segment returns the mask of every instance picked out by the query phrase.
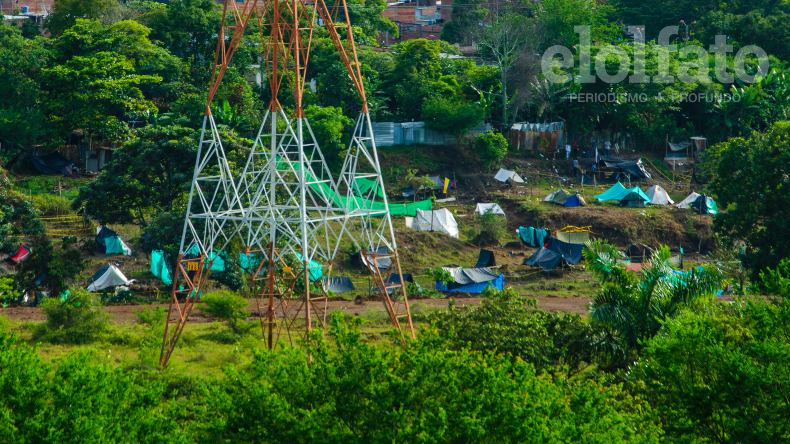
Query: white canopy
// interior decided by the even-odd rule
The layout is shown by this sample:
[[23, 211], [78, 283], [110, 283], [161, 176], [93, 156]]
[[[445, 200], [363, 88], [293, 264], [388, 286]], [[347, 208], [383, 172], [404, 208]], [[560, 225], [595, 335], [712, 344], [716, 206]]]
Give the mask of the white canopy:
[[505, 216], [505, 213], [498, 204], [494, 203], [478, 203], [475, 210], [474, 214], [482, 215], [490, 212], [494, 214]]
[[496, 175], [495, 175], [494, 179], [502, 183], [508, 182], [506, 180], [512, 179], [516, 183], [524, 183], [524, 181], [515, 171], [511, 171], [504, 169], [500, 168]]
[[663, 188], [658, 185], [655, 185], [649, 189], [645, 193], [650, 200], [648, 203], [655, 205], [663, 205], [674, 204], [674, 202]]
[[691, 194], [677, 205], [677, 208], [682, 209], [689, 209], [693, 203], [700, 195], [695, 192], [692, 192]]
[[423, 231], [437, 231], [445, 233], [455, 238], [459, 237], [458, 225], [454, 217], [450, 211], [446, 209], [442, 209], [431, 211], [424, 211], [417, 208], [416, 216], [413, 220], [411, 228]]
[[99, 277], [93, 276], [93, 280], [87, 288], [88, 292], [97, 292], [109, 287], [128, 285], [133, 281], [126, 278], [126, 277], [116, 266], [110, 265]]

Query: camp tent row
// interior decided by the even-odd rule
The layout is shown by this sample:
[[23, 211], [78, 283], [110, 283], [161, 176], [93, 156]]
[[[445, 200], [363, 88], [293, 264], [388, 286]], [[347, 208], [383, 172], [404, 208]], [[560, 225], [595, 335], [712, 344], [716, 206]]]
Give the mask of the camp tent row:
[[582, 251], [585, 245], [564, 242], [556, 238], [551, 238], [547, 246], [541, 248], [535, 253], [523, 261], [522, 265], [538, 267], [545, 271], [549, 271], [555, 268], [563, 262], [572, 265], [578, 264], [582, 258]]

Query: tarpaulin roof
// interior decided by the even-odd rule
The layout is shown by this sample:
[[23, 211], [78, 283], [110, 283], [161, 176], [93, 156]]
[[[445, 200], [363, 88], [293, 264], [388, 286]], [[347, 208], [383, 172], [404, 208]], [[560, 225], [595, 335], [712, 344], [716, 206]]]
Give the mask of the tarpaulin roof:
[[585, 246], [578, 244], [572, 244], [560, 241], [560, 239], [552, 238], [549, 243], [548, 249], [562, 255], [566, 262], [572, 265], [578, 264], [582, 258], [582, 251]]
[[[498, 274], [492, 279], [484, 281], [475, 282], [470, 280], [465, 283], [460, 283], [456, 282], [446, 283], [438, 281], [435, 288], [440, 291], [451, 292], [463, 292], [475, 294], [482, 293], [486, 287], [492, 286], [501, 291], [504, 287], [504, 274]], [[489, 272], [493, 273], [489, 268], [482, 268], [481, 270], [486, 270]], [[474, 270], [472, 269], [462, 269], [465, 270]], [[450, 269], [444, 268], [449, 271]], [[461, 270], [459, 267], [457, 270]]]
[[438, 231], [443, 232], [455, 238], [459, 237], [458, 225], [452, 213], [445, 208], [432, 211], [424, 211], [417, 208], [416, 216], [411, 226], [412, 229], [424, 231]]
[[321, 280], [322, 285], [327, 291], [331, 291], [337, 294], [341, 294], [346, 292], [356, 290], [350, 277], [328, 277]]
[[151, 273], [155, 275], [158, 278], [166, 285], [172, 284], [172, 279], [171, 274], [164, 256], [164, 252], [161, 250], [154, 250], [151, 254]]
[[717, 205], [713, 199], [708, 196], [704, 195], [700, 195], [691, 205], [691, 209], [698, 213], [705, 214], [718, 214]]
[[87, 290], [91, 292], [97, 292], [109, 287], [124, 285], [127, 285], [132, 282], [115, 266], [109, 264], [106, 265], [90, 278]]
[[67, 159], [57, 151], [48, 154], [39, 156], [33, 155], [30, 156], [32, 162], [35, 168], [40, 172], [44, 174], [56, 174], [60, 173], [67, 174], [71, 174], [71, 170], [73, 163]]
[[[206, 255], [205, 260], [205, 265], [209, 265], [211, 263], [210, 271], [225, 271], [225, 262], [222, 256], [224, 256], [224, 252], [219, 254], [215, 251]], [[200, 254], [200, 248], [196, 245], [192, 245], [185, 255], [185, 258], [197, 258]]]
[[691, 142], [685, 141], [681, 141], [683, 142], [675, 143], [671, 143], [667, 142], [669, 146], [672, 151], [679, 151], [684, 150], [690, 146], [691, 146]]
[[646, 195], [650, 200], [649, 204], [658, 205], [663, 205], [674, 204], [674, 201], [670, 198], [668, 194], [662, 187], [658, 185], [654, 185], [646, 191]]
[[[377, 267], [380, 271], [384, 271], [388, 269], [391, 265], [392, 261], [390, 257], [376, 257], [376, 263]], [[389, 254], [389, 250], [387, 246], [378, 247], [375, 253], [380, 254]], [[360, 254], [360, 258], [363, 265], [367, 266], [367, 259], [364, 255]]]
[[522, 264], [523, 265], [539, 267], [545, 271], [549, 271], [553, 269], [562, 261], [563, 257], [562, 255], [554, 251], [545, 248], [541, 248], [531, 256], [525, 259]]
[[633, 207], [644, 208], [646, 203], [649, 201], [643, 193], [635, 191], [629, 190], [629, 193], [620, 200], [620, 206], [627, 207]]
[[677, 208], [682, 209], [687, 209], [691, 207], [691, 206], [696, 200], [700, 195], [695, 192], [693, 192], [677, 205]]
[[525, 244], [534, 247], [542, 247], [544, 240], [548, 235], [548, 231], [545, 229], [537, 229], [533, 227], [519, 227], [519, 239]]
[[127, 256], [131, 255], [132, 251], [122, 240], [119, 235], [114, 235], [116, 236], [103, 238], [106, 246], [105, 250], [105, 254], [122, 254]]
[[455, 284], [464, 285], [472, 283], [479, 283], [491, 281], [497, 278], [497, 274], [489, 268], [463, 268], [459, 267], [453, 268], [443, 267], [443, 269], [451, 274], [455, 280]]
[[562, 189], [553, 193], [549, 196], [554, 196], [549, 200], [552, 202], [556, 204], [563, 205], [571, 195], [570, 193], [563, 189]]
[[621, 159], [605, 156], [600, 156], [600, 159], [610, 168], [619, 168], [635, 176], [642, 178], [649, 178], [651, 177], [644, 168], [642, 163], [641, 158], [633, 159]]
[[356, 195], [363, 196], [368, 196], [371, 189], [375, 188], [375, 196], [382, 198], [385, 196], [383, 191], [376, 181], [360, 177], [355, 179], [356, 188], [354, 191]]
[[482, 215], [490, 212], [491, 213], [505, 216], [505, 213], [500, 206], [496, 203], [478, 203], [474, 213]]
[[496, 262], [495, 257], [492, 251], [484, 249], [480, 249], [479, 256], [475, 268], [479, 268], [495, 266]]
[[524, 181], [515, 171], [511, 171], [504, 169], [500, 168], [496, 175], [495, 175], [494, 179], [502, 183], [504, 183], [511, 179], [517, 183], [524, 183]]
[[30, 254], [31, 250], [23, 244], [20, 244], [17, 252], [12, 255], [8, 255], [8, 259], [16, 263], [18, 263], [26, 259]]
[[604, 192], [594, 197], [600, 201], [613, 200], [620, 201], [624, 196], [628, 194], [628, 190], [619, 182], [618, 182]]
[[559, 230], [555, 232], [555, 237], [561, 241], [568, 243], [584, 245], [589, 239], [590, 231], [563, 231]]
[[[393, 286], [401, 284], [400, 278], [397, 273], [390, 273], [385, 281], [383, 282], [384, 286]], [[404, 272], [403, 277], [404, 281], [406, 282], [415, 283], [412, 275]], [[396, 292], [399, 291], [399, 287], [393, 287], [387, 289], [387, 294], [391, 295]], [[374, 294], [380, 294], [378, 288], [374, 288], [373, 291]], [[420, 285], [416, 284], [418, 287]]]
[[96, 238], [97, 246], [97, 252], [102, 254], [106, 254], [106, 243], [104, 239], [117, 236], [117, 232], [114, 231], [103, 225], [98, 231]]

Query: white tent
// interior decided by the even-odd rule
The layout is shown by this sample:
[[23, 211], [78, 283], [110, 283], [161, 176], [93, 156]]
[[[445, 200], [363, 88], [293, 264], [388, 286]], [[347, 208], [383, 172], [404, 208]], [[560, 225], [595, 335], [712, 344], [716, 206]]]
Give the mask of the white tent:
[[498, 204], [494, 203], [478, 203], [475, 210], [474, 214], [482, 215], [490, 212], [494, 214], [505, 216], [505, 213]]
[[90, 292], [97, 292], [109, 287], [128, 285], [134, 280], [129, 280], [117, 267], [108, 264], [91, 277], [87, 289]]
[[423, 231], [437, 231], [445, 233], [455, 238], [459, 237], [458, 225], [452, 213], [446, 209], [442, 209], [431, 211], [424, 211], [417, 208], [416, 216], [411, 224], [411, 228]]
[[650, 200], [648, 203], [655, 205], [663, 205], [674, 204], [674, 202], [663, 188], [658, 185], [654, 185], [654, 186], [647, 190], [645, 193]]
[[700, 195], [695, 192], [692, 192], [691, 194], [677, 205], [677, 208], [682, 209], [689, 209], [691, 206], [696, 200]]
[[524, 181], [515, 171], [511, 171], [504, 169], [500, 168], [496, 175], [495, 175], [494, 179], [502, 183], [509, 181], [507, 180], [512, 180], [516, 183], [524, 183]]

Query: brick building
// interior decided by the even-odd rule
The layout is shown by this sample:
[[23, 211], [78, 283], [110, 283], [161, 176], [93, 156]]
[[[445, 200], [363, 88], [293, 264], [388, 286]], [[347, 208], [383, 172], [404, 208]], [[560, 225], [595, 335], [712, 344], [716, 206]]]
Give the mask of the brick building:
[[388, 4], [387, 8], [382, 12], [382, 16], [386, 17], [398, 26], [400, 36], [396, 38], [385, 32], [380, 33], [379, 44], [386, 46], [392, 45], [407, 40], [422, 38], [432, 40], [439, 40], [444, 21], [449, 21], [452, 9], [453, 0], [402, 0]]
[[0, 12], [4, 15], [13, 15], [15, 9], [19, 9], [20, 13], [24, 15], [26, 14], [35, 15], [45, 15], [51, 10], [55, 0], [0, 0]]

